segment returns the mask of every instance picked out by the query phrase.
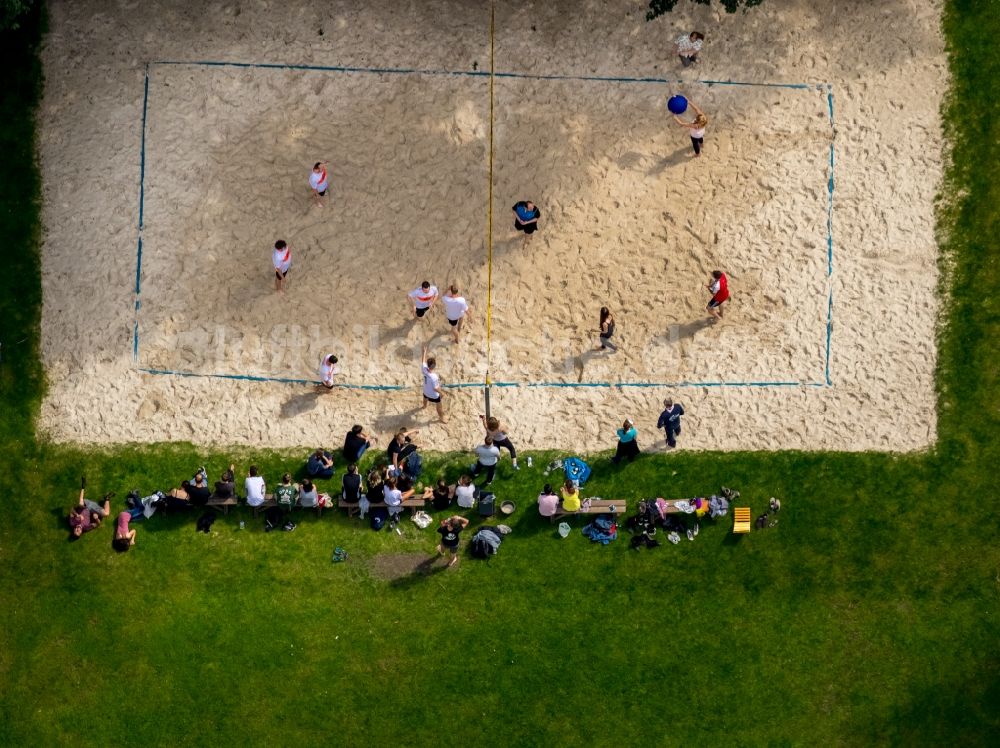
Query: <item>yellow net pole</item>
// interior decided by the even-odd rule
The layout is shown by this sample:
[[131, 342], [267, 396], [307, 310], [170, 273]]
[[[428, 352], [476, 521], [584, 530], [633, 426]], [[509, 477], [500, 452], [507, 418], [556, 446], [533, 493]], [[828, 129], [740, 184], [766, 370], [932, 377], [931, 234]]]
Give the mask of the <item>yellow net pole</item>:
[[488, 392], [490, 384], [492, 313], [492, 265], [493, 245], [492, 241], [493, 225], [494, 137], [494, 51], [495, 25], [495, 0], [491, 0], [490, 9], [490, 35], [489, 118], [488, 188], [487, 223], [487, 264], [488, 268], [487, 289], [486, 320], [486, 353], [487, 363], [485, 384]]

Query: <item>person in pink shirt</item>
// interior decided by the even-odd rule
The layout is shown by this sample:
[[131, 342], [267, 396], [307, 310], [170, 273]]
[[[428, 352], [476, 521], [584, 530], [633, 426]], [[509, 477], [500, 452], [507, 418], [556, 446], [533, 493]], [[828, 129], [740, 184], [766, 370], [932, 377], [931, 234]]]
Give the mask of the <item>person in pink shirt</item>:
[[115, 535], [111, 546], [118, 552], [127, 552], [131, 546], [135, 544], [136, 531], [129, 527], [131, 516], [130, 512], [126, 511], [121, 511], [117, 517], [116, 522]]
[[559, 497], [554, 492], [550, 484], [546, 484], [538, 498], [538, 508], [540, 516], [547, 517], [551, 517], [557, 512], [559, 505]]

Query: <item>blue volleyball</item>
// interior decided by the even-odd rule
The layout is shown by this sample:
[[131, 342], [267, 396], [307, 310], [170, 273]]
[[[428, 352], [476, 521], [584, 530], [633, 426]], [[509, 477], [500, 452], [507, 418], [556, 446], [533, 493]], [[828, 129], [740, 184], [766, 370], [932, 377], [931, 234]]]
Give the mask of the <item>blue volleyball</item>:
[[681, 95], [672, 95], [667, 102], [667, 108], [672, 114], [679, 115], [686, 111], [688, 104], [687, 99]]

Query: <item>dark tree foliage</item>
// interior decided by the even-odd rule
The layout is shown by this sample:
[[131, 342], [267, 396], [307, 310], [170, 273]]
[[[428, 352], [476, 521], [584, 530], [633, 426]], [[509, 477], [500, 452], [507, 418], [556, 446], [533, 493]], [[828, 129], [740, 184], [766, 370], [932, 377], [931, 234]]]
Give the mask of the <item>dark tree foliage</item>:
[[20, 18], [33, 4], [34, 0], [0, 0], [0, 31], [18, 28]]
[[[650, 0], [649, 5], [649, 10], [646, 15], [647, 22], [660, 16], [673, 10], [679, 0]], [[742, 8], [745, 10], [760, 4], [764, 0], [718, 0], [728, 13], [734, 13], [737, 9]], [[710, 4], [711, 0], [693, 0], [696, 2], [707, 5]]]

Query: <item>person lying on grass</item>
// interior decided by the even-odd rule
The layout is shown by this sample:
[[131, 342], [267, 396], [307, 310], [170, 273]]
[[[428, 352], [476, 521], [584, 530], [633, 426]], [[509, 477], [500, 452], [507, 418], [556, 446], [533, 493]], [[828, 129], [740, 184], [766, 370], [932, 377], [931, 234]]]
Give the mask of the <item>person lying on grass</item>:
[[110, 493], [103, 498], [103, 504], [99, 504], [85, 498], [85, 487], [81, 487], [77, 504], [71, 508], [68, 520], [71, 530], [71, 539], [77, 539], [85, 533], [100, 527], [102, 519], [108, 517], [110, 513]]

